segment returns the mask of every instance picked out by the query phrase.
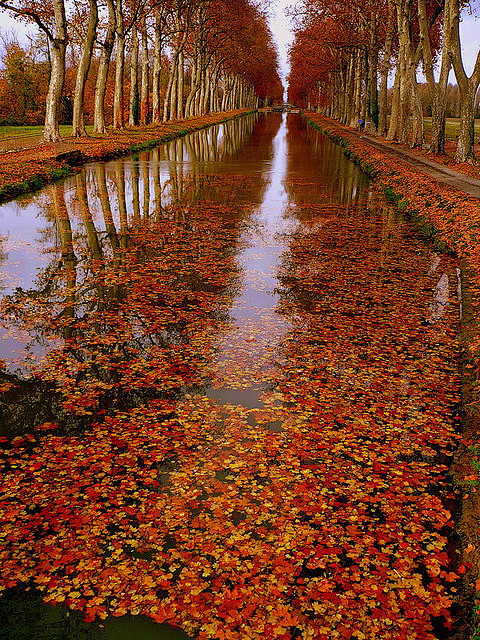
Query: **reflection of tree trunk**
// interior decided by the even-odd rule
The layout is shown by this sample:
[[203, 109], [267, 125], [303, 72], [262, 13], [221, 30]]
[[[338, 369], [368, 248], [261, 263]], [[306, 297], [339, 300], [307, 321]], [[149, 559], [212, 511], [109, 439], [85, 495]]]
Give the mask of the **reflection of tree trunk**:
[[[105, 226], [109, 240], [111, 245], [114, 258], [113, 265], [115, 272], [121, 269], [124, 258], [123, 252], [120, 249], [121, 242], [119, 240], [113, 217], [109, 198], [104, 163], [97, 165], [96, 176], [97, 188], [103, 216], [105, 221]], [[114, 284], [109, 289], [108, 297], [119, 299], [123, 297], [123, 286], [120, 284]]]
[[160, 214], [162, 210], [162, 188], [160, 174], [160, 153], [158, 147], [153, 150], [153, 171], [154, 193], [154, 214], [158, 220]]
[[90, 66], [98, 21], [98, 9], [96, 0], [89, 0], [90, 13], [86, 36], [83, 43], [81, 56], [77, 72], [74, 95], [73, 114], [73, 128], [72, 135], [75, 137], [86, 136], [86, 132], [84, 122], [84, 100], [85, 86]]
[[140, 220], [140, 211], [139, 188], [139, 162], [136, 160], [132, 160], [132, 199], [133, 215], [134, 223], [138, 223]]
[[82, 172], [76, 176], [76, 190], [80, 213], [82, 217], [88, 240], [91, 256], [94, 261], [91, 271], [95, 271], [94, 277], [100, 305], [105, 299], [104, 274], [104, 268], [103, 253], [89, 206], [85, 178], [85, 174]]
[[94, 260], [98, 261], [103, 260], [103, 255], [97, 233], [89, 206], [85, 178], [85, 174], [82, 172], [76, 175], [76, 190], [80, 213], [84, 224], [92, 257]]
[[115, 179], [118, 197], [118, 203], [120, 222], [120, 246], [124, 248], [128, 247], [129, 243], [128, 215], [127, 213], [125, 189], [125, 171], [123, 162], [119, 162], [115, 175]]
[[103, 216], [105, 221], [105, 228], [111, 244], [112, 248], [114, 254], [118, 254], [119, 242], [117, 232], [113, 218], [108, 192], [106, 180], [105, 167], [103, 163], [99, 163], [96, 168], [96, 175], [97, 189]]
[[143, 193], [143, 213], [144, 219], [149, 219], [150, 201], [150, 197], [149, 164], [145, 159], [142, 163], [142, 171]]
[[61, 262], [65, 269], [65, 306], [62, 315], [69, 320], [65, 324], [64, 336], [65, 341], [73, 337], [73, 324], [75, 317], [76, 266], [77, 262], [73, 246], [73, 236], [71, 224], [66, 205], [63, 186], [60, 184], [52, 186], [52, 203], [60, 241], [62, 258]]

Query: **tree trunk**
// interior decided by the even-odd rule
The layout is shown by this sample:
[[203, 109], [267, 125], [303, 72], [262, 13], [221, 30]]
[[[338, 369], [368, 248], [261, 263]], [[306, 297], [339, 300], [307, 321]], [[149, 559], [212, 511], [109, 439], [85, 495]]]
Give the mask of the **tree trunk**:
[[153, 72], [152, 95], [153, 122], [159, 124], [161, 120], [160, 79], [161, 81], [161, 56], [162, 42], [161, 19], [159, 7], [155, 8], [155, 25], [154, 48], [154, 61]]
[[125, 54], [125, 39], [124, 24], [122, 4], [122, 0], [116, 0], [116, 24], [117, 44], [115, 74], [114, 106], [113, 113], [113, 127], [120, 130], [124, 129], [124, 114], [123, 110], [124, 104], [124, 76]]
[[384, 52], [380, 66], [380, 83], [378, 101], [379, 106], [378, 111], [378, 135], [385, 136], [387, 132], [387, 86], [390, 67], [394, 30], [394, 22], [395, 14], [392, 0], [388, 0], [388, 14], [387, 31], [385, 41]]
[[148, 53], [147, 30], [146, 21], [144, 17], [142, 28], [142, 54], [141, 58], [142, 62], [141, 83], [140, 108], [140, 123], [144, 125], [148, 124], [150, 112], [149, 97], [149, 72]]
[[348, 54], [347, 67], [344, 92], [345, 90], [345, 98], [343, 106], [342, 123], [348, 125], [352, 117], [352, 108], [353, 86], [353, 58], [351, 54]]
[[387, 140], [396, 140], [398, 136], [399, 126], [398, 124], [400, 115], [400, 76], [401, 74], [399, 66], [401, 61], [397, 61], [394, 83], [392, 91], [392, 103], [390, 121], [387, 136]]
[[177, 119], [177, 101], [178, 79], [178, 64], [179, 52], [178, 55], [175, 55], [172, 64], [171, 75], [172, 73], [172, 80], [170, 92], [170, 104], [169, 109], [170, 115], [170, 119]]
[[95, 90], [94, 119], [94, 133], [106, 133], [105, 116], [105, 97], [108, 75], [109, 64], [114, 44], [115, 36], [115, 9], [113, 0], [106, 0], [108, 12], [108, 24], [105, 39], [101, 46], [102, 46]]
[[450, 11], [452, 29], [450, 54], [460, 93], [460, 129], [455, 157], [455, 162], [465, 162], [475, 159], [474, 146], [474, 107], [475, 97], [480, 81], [480, 51], [478, 52], [474, 68], [470, 78], [466, 74], [463, 62], [460, 42], [459, 23], [460, 15], [459, 0], [447, 0], [445, 11]]
[[370, 33], [370, 40], [366, 58], [367, 67], [366, 94], [366, 119], [365, 130], [371, 134], [376, 134], [378, 123], [378, 90], [377, 86], [378, 68], [378, 55], [375, 43], [376, 23], [376, 17], [374, 13], [369, 21], [368, 26]]
[[183, 47], [178, 56], [177, 83], [177, 95], [176, 114], [179, 119], [183, 118], [183, 111], [184, 107], [183, 103], [184, 95], [184, 60]]
[[65, 58], [67, 42], [67, 28], [65, 10], [65, 6], [63, 0], [54, 0], [53, 4], [55, 20], [55, 37], [52, 43], [52, 63], [50, 79], [46, 102], [46, 111], [43, 138], [44, 142], [54, 142], [61, 139], [59, 128], [59, 122], [61, 107], [61, 103], [65, 78]]
[[410, 74], [411, 54], [410, 25], [409, 20], [411, 0], [402, 0], [397, 6], [397, 18], [399, 38], [400, 88], [400, 116], [398, 124], [398, 137], [401, 142], [406, 144], [409, 138], [410, 122], [410, 111], [412, 95], [411, 90], [412, 90]]
[[86, 82], [90, 66], [98, 22], [98, 8], [96, 0], [89, 0], [90, 13], [86, 36], [82, 46], [82, 51], [76, 77], [76, 81], [74, 93], [73, 116], [73, 129], [72, 133], [73, 137], [87, 136], [84, 123], [84, 98]]
[[350, 124], [351, 127], [359, 128], [359, 121], [361, 114], [361, 89], [362, 67], [362, 51], [358, 49], [356, 52], [355, 71], [354, 91], [353, 102], [353, 111], [352, 118]]
[[138, 35], [135, 23], [132, 27], [132, 44], [130, 66], [130, 86], [129, 109], [129, 126], [136, 126], [139, 122], [139, 101], [138, 78]]
[[449, 53], [451, 36], [451, 16], [448, 5], [444, 10], [442, 52], [441, 64], [438, 84], [435, 80], [434, 69], [434, 63], [429, 33], [429, 26], [425, 0], [418, 0], [418, 14], [421, 40], [420, 41], [424, 66], [424, 72], [432, 105], [432, 130], [429, 151], [442, 155], [445, 151], [445, 140], [446, 90], [451, 64]]
[[463, 92], [460, 108], [460, 128], [457, 140], [457, 146], [455, 156], [455, 161], [461, 163], [475, 158], [474, 149], [475, 138], [474, 129], [474, 101], [476, 90], [472, 83], [468, 83], [468, 87]]
[[192, 71], [192, 79], [190, 91], [186, 101], [185, 114], [188, 117], [195, 115], [194, 110], [195, 98], [196, 94], [200, 87], [200, 67], [201, 69], [200, 50], [198, 44], [196, 44], [194, 51]]

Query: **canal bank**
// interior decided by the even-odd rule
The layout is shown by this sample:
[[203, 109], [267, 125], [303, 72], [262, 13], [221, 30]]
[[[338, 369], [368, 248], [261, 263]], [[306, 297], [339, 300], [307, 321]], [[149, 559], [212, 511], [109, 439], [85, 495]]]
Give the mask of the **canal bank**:
[[[412, 219], [421, 234], [429, 239], [439, 251], [448, 251], [460, 257], [462, 265], [460, 285], [462, 305], [462, 313], [459, 336], [461, 348], [460, 368], [462, 377], [462, 425], [460, 442], [451, 467], [452, 480], [461, 491], [461, 499], [458, 503], [456, 532], [461, 541], [462, 563], [466, 570], [462, 588], [463, 615], [469, 617], [473, 608], [474, 627], [478, 625], [477, 614], [480, 603], [480, 558], [479, 535], [480, 509], [480, 398], [479, 394], [480, 362], [479, 312], [480, 300], [480, 181], [418, 156], [405, 149], [400, 149], [314, 113], [306, 112], [302, 115], [310, 125], [321, 131], [342, 148], [346, 155], [374, 179], [375, 183], [400, 210]], [[465, 637], [470, 637], [468, 623], [464, 631]]]
[[104, 161], [152, 148], [170, 140], [204, 128], [246, 115], [252, 111], [238, 110], [230, 112], [216, 113], [144, 127], [138, 127], [75, 139], [70, 137], [58, 143], [40, 144], [32, 148], [0, 152], [0, 202], [4, 201], [35, 190], [75, 172], [75, 168], [91, 161], [100, 160]]

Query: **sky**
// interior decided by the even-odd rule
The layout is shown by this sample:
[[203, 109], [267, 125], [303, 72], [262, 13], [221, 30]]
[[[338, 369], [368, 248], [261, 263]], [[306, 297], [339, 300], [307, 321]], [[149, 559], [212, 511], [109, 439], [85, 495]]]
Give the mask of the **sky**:
[[270, 10], [270, 18], [269, 25], [277, 44], [279, 54], [281, 75], [284, 86], [287, 86], [286, 78], [289, 72], [288, 61], [288, 48], [292, 40], [291, 21], [286, 14], [285, 9], [293, 4], [293, 0], [275, 0]]
[[471, 74], [480, 45], [480, 0], [472, 0], [471, 4], [472, 8], [471, 12], [464, 12], [463, 19], [460, 26], [461, 32], [462, 49], [465, 56], [465, 65], [467, 74]]

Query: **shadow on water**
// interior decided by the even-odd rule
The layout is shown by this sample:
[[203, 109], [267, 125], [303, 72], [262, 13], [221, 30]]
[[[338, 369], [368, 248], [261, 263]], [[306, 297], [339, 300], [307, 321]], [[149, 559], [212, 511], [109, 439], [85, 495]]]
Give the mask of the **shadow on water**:
[[118, 618], [110, 617], [103, 621], [90, 623], [84, 622], [82, 614], [63, 605], [54, 606], [44, 603], [39, 593], [33, 588], [27, 591], [21, 587], [8, 589], [0, 600], [0, 639], [5, 640], [133, 640], [191, 640], [191, 637], [179, 629], [166, 624], [159, 625], [144, 616], [125, 615]]

